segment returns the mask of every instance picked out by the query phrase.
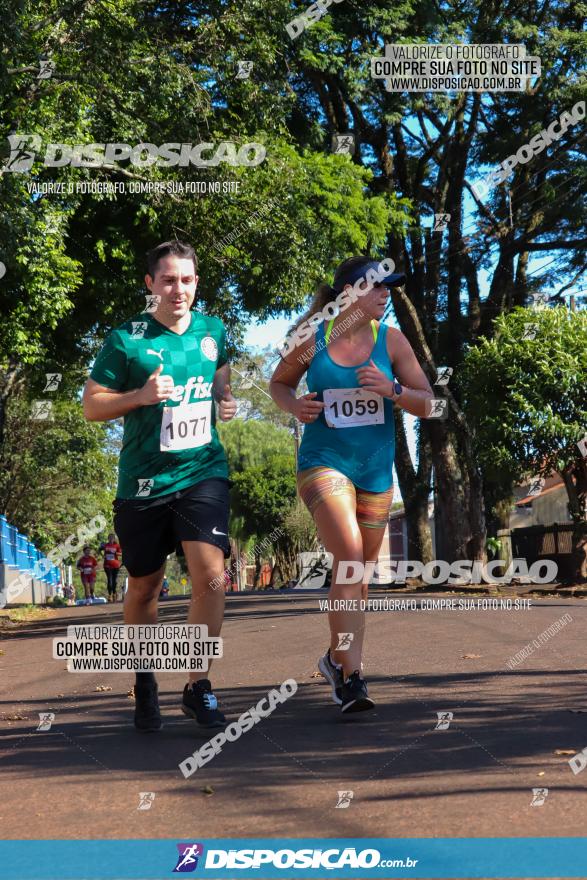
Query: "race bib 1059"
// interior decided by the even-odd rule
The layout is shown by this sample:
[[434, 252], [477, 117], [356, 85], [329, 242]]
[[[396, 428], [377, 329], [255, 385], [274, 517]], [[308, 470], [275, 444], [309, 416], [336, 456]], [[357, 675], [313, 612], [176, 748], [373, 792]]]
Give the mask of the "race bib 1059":
[[383, 424], [385, 420], [383, 398], [379, 395], [361, 388], [352, 388], [348, 389], [324, 389], [323, 398], [325, 405], [324, 414], [327, 425], [334, 428], [344, 428], [368, 425]]
[[160, 451], [177, 451], [196, 448], [211, 442], [211, 411], [212, 401], [208, 400], [174, 407], [165, 407], [163, 411], [160, 436]]

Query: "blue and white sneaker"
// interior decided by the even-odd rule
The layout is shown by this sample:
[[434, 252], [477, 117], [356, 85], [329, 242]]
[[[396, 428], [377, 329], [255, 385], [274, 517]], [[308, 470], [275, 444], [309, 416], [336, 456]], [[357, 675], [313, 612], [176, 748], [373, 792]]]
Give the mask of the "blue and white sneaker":
[[185, 685], [181, 707], [184, 714], [195, 719], [203, 727], [208, 728], [225, 727], [227, 722], [224, 715], [219, 711], [217, 698], [212, 691], [211, 682], [207, 679], [203, 679]]
[[324, 656], [319, 659], [318, 664], [319, 671], [331, 686], [332, 690], [332, 698], [337, 705], [342, 705], [342, 690], [344, 678], [342, 667], [337, 666], [333, 661], [330, 655], [330, 647]]

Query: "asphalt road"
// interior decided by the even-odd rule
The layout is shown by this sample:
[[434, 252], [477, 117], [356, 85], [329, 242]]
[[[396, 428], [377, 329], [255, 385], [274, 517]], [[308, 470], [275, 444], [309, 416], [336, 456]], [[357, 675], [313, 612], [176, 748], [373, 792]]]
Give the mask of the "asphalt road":
[[[330, 690], [316, 674], [316, 660], [326, 647], [327, 619], [318, 607], [318, 594], [232, 595], [227, 600], [223, 658], [212, 667], [211, 677], [223, 709], [232, 721], [286, 679], [297, 680], [297, 693], [186, 780], [177, 765], [209, 738], [178, 709], [185, 673], [160, 673], [159, 680], [164, 729], [154, 735], [137, 734], [132, 725], [131, 675], [118, 673], [68, 674], [64, 662], [52, 659], [51, 640], [71, 623], [121, 622], [122, 605], [62, 609], [48, 620], [2, 630], [0, 638], [0, 721], [3, 743], [0, 767], [0, 824], [3, 839], [99, 838], [340, 837], [446, 837], [585, 836], [587, 772], [572, 773], [568, 757], [587, 746], [587, 715], [573, 710], [587, 709], [585, 625], [587, 604], [583, 599], [538, 599], [527, 609], [381, 611], [369, 613], [364, 666], [376, 710], [345, 718], [330, 700]], [[572, 618], [559, 633], [538, 641], [531, 655], [511, 671], [506, 661], [567, 613]], [[162, 602], [160, 621], [185, 622], [186, 600]], [[38, 733], [39, 712], [56, 713], [50, 731]], [[454, 713], [448, 729], [437, 729], [438, 712]], [[544, 804], [532, 806], [534, 788], [548, 788]], [[155, 793], [150, 808], [139, 810], [140, 792]], [[337, 807], [340, 791], [353, 792], [347, 807]]]

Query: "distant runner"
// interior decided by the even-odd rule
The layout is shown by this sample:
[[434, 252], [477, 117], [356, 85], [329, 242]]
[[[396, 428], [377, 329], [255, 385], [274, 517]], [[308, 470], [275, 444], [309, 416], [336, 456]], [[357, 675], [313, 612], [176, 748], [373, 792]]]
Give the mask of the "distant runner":
[[[228, 557], [229, 482], [226, 457], [216, 430], [215, 400], [221, 421], [233, 418], [237, 404], [231, 393], [225, 329], [221, 319], [192, 310], [198, 281], [196, 256], [192, 246], [175, 240], [157, 246], [147, 254], [148, 271], [145, 279], [154, 311], [144, 311], [110, 333], [94, 364], [83, 394], [85, 417], [96, 422], [124, 417], [124, 428], [114, 520], [129, 578], [123, 614], [126, 624], [155, 624], [167, 555], [182, 547], [193, 585], [187, 623], [207, 625], [209, 636], [219, 636], [224, 614], [224, 591], [212, 587], [224, 573], [224, 558]], [[227, 720], [220, 711], [207, 673], [190, 673], [181, 702], [182, 711], [206, 728], [224, 726]], [[137, 673], [135, 688], [135, 726], [145, 732], [161, 728], [157, 683], [152, 672]]]
[[121, 548], [119, 544], [116, 540], [115, 534], [109, 533], [107, 541], [100, 546], [100, 550], [103, 552], [104, 558], [103, 563], [107, 581], [108, 598], [108, 602], [116, 602], [117, 580], [121, 564], [120, 562]]
[[[337, 566], [342, 561], [366, 563], [377, 561], [393, 497], [392, 471], [395, 449], [394, 405], [422, 418], [433, 391], [404, 334], [380, 322], [389, 299], [389, 288], [403, 285], [404, 275], [380, 273], [380, 264], [365, 257], [353, 257], [343, 262], [335, 271], [334, 286], [320, 285], [310, 308], [296, 327], [333, 302], [333, 319], [321, 323], [281, 360], [271, 380], [270, 391], [277, 405], [306, 425], [299, 450], [297, 480], [300, 496], [314, 517], [320, 541], [333, 556], [332, 581], [328, 599], [337, 606], [329, 611], [330, 647], [317, 665], [331, 686], [333, 698], [344, 713], [367, 710], [375, 706], [360, 671], [366, 612], [360, 610], [360, 599], [367, 595], [368, 582], [337, 583]], [[309, 393], [296, 399], [296, 390], [306, 370]], [[353, 304], [351, 294], [356, 284], [361, 285], [361, 294]], [[369, 271], [380, 279], [375, 284], [365, 279]], [[356, 600], [356, 609], [350, 601], [346, 608], [337, 600]]]
[[81, 579], [85, 594], [86, 605], [90, 605], [94, 597], [94, 589], [96, 578], [97, 565], [98, 565], [97, 559], [92, 555], [90, 545], [83, 546], [83, 554], [77, 561], [76, 566], [79, 570]]

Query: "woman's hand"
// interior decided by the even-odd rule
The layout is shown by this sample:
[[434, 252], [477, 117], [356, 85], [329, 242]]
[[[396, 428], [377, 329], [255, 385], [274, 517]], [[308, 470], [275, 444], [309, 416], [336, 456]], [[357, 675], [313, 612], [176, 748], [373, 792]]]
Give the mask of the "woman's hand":
[[386, 377], [386, 376], [375, 364], [371, 358], [369, 365], [358, 368], [357, 373], [359, 384], [367, 390], [380, 395], [380, 396], [393, 399], [395, 397], [394, 382]]
[[317, 392], [312, 392], [297, 398], [292, 413], [301, 423], [310, 423], [316, 421], [325, 405], [324, 403], [313, 399], [317, 396]]

